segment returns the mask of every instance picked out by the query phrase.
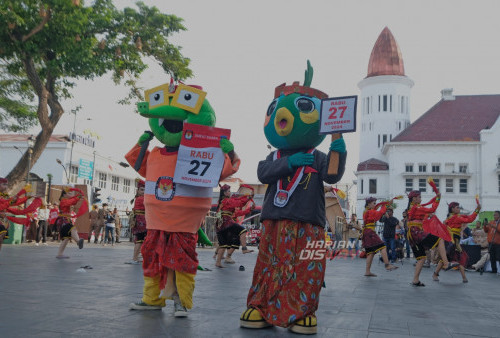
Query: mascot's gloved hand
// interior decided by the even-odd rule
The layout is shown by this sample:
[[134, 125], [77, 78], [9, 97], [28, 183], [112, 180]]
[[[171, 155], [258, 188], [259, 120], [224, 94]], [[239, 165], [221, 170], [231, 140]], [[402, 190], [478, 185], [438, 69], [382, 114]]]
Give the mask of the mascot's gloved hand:
[[333, 141], [330, 146], [330, 151], [334, 151], [340, 153], [345, 153], [346, 151], [346, 145], [342, 135], [341, 136], [339, 139]]
[[314, 155], [309, 153], [299, 152], [288, 157], [288, 165], [290, 169], [293, 167], [298, 167], [313, 164], [314, 160]]
[[140, 146], [145, 142], [147, 142], [154, 138], [154, 134], [150, 131], [145, 131], [140, 137], [138, 141], [138, 145]]
[[234, 146], [232, 143], [232, 142], [225, 138], [221, 138], [220, 142], [220, 146], [224, 154], [226, 154], [234, 150]]

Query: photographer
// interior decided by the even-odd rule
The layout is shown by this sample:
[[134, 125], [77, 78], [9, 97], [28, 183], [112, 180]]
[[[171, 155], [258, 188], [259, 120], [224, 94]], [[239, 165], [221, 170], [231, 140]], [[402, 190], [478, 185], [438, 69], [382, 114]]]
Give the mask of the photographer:
[[356, 251], [355, 255], [357, 256], [359, 253], [359, 240], [360, 232], [362, 228], [357, 219], [357, 215], [353, 213], [351, 216], [350, 222], [346, 225], [346, 230], [348, 233], [348, 255], [352, 257], [352, 247], [354, 246]]
[[388, 206], [386, 214], [382, 217], [380, 221], [384, 223], [383, 238], [386, 246], [388, 250], [389, 259], [391, 263], [395, 262], [397, 257], [396, 254], [396, 243], [395, 239], [396, 231], [396, 226], [399, 225], [399, 220], [393, 216], [393, 209]]
[[115, 236], [115, 222], [116, 222], [114, 214], [113, 214], [108, 210], [106, 210], [105, 217], [106, 226], [105, 231], [104, 241], [103, 245], [106, 245], [109, 241], [110, 237], [111, 239], [111, 245], [114, 246]]

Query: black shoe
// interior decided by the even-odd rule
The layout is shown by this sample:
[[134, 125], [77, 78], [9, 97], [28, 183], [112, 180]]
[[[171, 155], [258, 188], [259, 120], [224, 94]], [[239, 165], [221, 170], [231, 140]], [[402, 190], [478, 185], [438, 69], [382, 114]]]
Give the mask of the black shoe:
[[82, 249], [84, 245], [84, 239], [82, 238], [83, 239], [79, 239], [78, 244], [79, 249]]

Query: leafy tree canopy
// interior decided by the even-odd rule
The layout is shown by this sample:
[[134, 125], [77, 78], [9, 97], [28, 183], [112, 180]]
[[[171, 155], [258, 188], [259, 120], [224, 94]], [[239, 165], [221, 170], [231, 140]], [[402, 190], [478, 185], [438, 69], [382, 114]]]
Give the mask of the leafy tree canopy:
[[[156, 7], [149, 7], [138, 1], [135, 8], [116, 9], [111, 0], [94, 0], [89, 6], [79, 0], [0, 0], [0, 128], [9, 131], [21, 131], [38, 122], [43, 128], [36, 140], [32, 164], [37, 160], [36, 148], [43, 150], [55, 126], [64, 112], [59, 100], [70, 98], [77, 79], [91, 80], [110, 72], [115, 84], [122, 84], [130, 88], [129, 96], [120, 103], [129, 103], [133, 99], [141, 99], [141, 94], [135, 82], [148, 65], [143, 61], [147, 58], [154, 60], [170, 75], [180, 80], [190, 77], [189, 60], [181, 54], [180, 48], [167, 40], [175, 33], [185, 30], [181, 18], [174, 15], [161, 13]], [[18, 166], [13, 170], [26, 169]]]

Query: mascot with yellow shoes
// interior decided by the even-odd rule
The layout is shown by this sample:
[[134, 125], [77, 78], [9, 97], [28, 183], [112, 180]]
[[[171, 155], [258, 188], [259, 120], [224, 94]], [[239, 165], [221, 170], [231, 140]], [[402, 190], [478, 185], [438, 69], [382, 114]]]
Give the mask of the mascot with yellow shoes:
[[[247, 308], [240, 317], [240, 327], [258, 329], [273, 325], [288, 328], [293, 332], [303, 334], [315, 334], [317, 330], [317, 321], [314, 313], [318, 309], [320, 291], [323, 284], [326, 265], [326, 256], [301, 255], [302, 251], [325, 244], [325, 207], [324, 182], [334, 184], [340, 180], [345, 170], [346, 149], [343, 137], [331, 142], [329, 155], [315, 149], [326, 136], [319, 134], [321, 100], [328, 97], [325, 93], [310, 87], [312, 79], [312, 68], [308, 62], [304, 84], [281, 85], [276, 88], [274, 98], [268, 108], [264, 124], [264, 132], [267, 139], [277, 150], [268, 155], [266, 159], [259, 162], [257, 174], [260, 181], [268, 186], [263, 202], [261, 218], [263, 222], [258, 258], [254, 270], [253, 279], [247, 300]], [[335, 152], [339, 158], [336, 170], [337, 174], [328, 174], [330, 156]]]
[[[130, 304], [132, 310], [161, 310], [165, 305], [165, 299], [174, 299], [175, 317], [186, 317], [193, 304], [194, 278], [198, 265], [196, 246], [200, 226], [210, 208], [212, 200], [212, 188], [173, 182], [180, 158], [179, 151], [185, 123], [210, 127], [215, 125], [215, 112], [205, 98], [206, 94], [201, 87], [181, 84], [175, 85], [171, 82], [146, 91], [145, 95], [146, 101], [138, 103], [138, 110], [141, 116], [148, 118], [151, 130], [144, 133], [136, 144], [125, 156], [127, 160], [145, 179], [144, 203], [147, 227], [147, 235], [142, 247], [144, 283], [143, 296], [139, 302]], [[234, 174], [239, 169], [240, 161], [234, 150], [233, 144], [226, 138], [221, 137], [217, 145], [222, 151], [221, 155], [222, 169], [217, 181]], [[154, 148], [151, 152], [147, 150], [148, 143], [154, 136], [165, 146]], [[184, 130], [186, 138], [192, 138], [192, 132]], [[205, 166], [201, 174], [208, 168]], [[198, 173], [193, 168], [191, 172]]]

